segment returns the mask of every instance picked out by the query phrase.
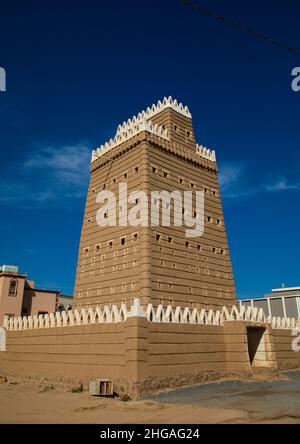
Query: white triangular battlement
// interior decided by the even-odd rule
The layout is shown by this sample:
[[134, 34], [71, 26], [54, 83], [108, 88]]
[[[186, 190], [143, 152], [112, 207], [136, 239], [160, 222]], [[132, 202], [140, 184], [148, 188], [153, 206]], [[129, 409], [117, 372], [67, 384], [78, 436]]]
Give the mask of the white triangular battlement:
[[196, 150], [197, 154], [204, 158], [213, 162], [216, 162], [216, 155], [215, 150], [212, 150], [201, 145], [196, 144]]
[[142, 111], [136, 116], [134, 116], [126, 122], [121, 123], [118, 127], [114, 138], [102, 145], [92, 152], [91, 162], [94, 162], [98, 158], [106, 153], [113, 148], [128, 140], [135, 135], [143, 131], [146, 131], [162, 138], [166, 140], [170, 140], [168, 133], [162, 126], [152, 123], [151, 118], [165, 109], [170, 108], [186, 117], [190, 118], [192, 117], [188, 107], [174, 99], [171, 97], [165, 97], [161, 102], [160, 100], [155, 104]]
[[76, 308], [72, 311], [64, 312], [59, 312], [42, 315], [35, 315], [27, 317], [5, 317], [3, 328], [10, 331], [57, 327], [64, 327], [78, 325], [125, 322], [129, 317], [145, 317], [149, 322], [195, 324], [206, 325], [223, 326], [225, 322], [232, 321], [243, 321], [260, 324], [270, 324], [273, 329], [295, 329], [299, 322], [294, 318], [282, 317], [267, 317], [262, 308], [239, 306], [222, 306], [217, 310], [206, 308], [176, 307], [159, 305], [155, 308], [151, 303], [143, 307], [139, 299], [135, 297], [129, 310], [124, 303], [119, 307], [114, 304], [110, 306], [107, 305], [103, 306]]
[[142, 121], [151, 119], [155, 115], [161, 112], [166, 108], [170, 108], [186, 117], [191, 118], [192, 116], [187, 106], [185, 106], [181, 103], [169, 96], [167, 99], [166, 97], [161, 101], [159, 100], [156, 105], [154, 103], [151, 107], [147, 107], [146, 111], [142, 111], [136, 116], [134, 116], [126, 122], [124, 120], [123, 124], [119, 125], [117, 129], [117, 134], [120, 134], [137, 125], [141, 123]]
[[170, 140], [169, 136], [167, 131], [160, 126], [151, 122], [151, 120], [143, 120], [138, 123], [127, 128], [122, 131], [117, 133], [114, 138], [109, 140], [109, 141], [102, 145], [92, 152], [92, 162], [109, 151], [113, 148], [128, 140], [143, 131], [146, 131], [153, 134], [166, 140]]

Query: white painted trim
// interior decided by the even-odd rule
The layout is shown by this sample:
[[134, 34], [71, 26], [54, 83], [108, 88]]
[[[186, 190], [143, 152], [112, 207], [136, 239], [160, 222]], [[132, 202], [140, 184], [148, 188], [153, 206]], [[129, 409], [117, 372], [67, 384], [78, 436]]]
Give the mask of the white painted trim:
[[300, 292], [300, 287], [283, 287], [281, 288], [273, 289], [270, 291], [275, 292], [279, 292], [292, 291], [299, 290]]
[[4, 328], [0, 327], [0, 352], [6, 351], [6, 332]]

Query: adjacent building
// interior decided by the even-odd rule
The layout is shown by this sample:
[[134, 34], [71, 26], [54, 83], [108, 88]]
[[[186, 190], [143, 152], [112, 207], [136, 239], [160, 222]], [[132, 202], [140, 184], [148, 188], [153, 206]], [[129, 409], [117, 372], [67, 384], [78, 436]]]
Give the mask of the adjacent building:
[[297, 319], [300, 315], [300, 287], [283, 287], [271, 290], [273, 291], [261, 298], [249, 299], [244, 299], [239, 301], [240, 305], [255, 307], [263, 309], [266, 316], [279, 317], [288, 317]]
[[60, 302], [61, 295], [59, 290], [53, 290], [37, 288], [36, 289], [34, 281], [27, 279], [27, 274], [21, 273], [17, 266], [2, 265], [4, 266], [0, 266], [0, 325], [2, 325], [5, 316], [14, 317], [45, 314], [55, 312], [60, 305], [67, 306], [65, 298], [68, 298], [69, 305], [72, 305], [72, 298], [64, 296]]

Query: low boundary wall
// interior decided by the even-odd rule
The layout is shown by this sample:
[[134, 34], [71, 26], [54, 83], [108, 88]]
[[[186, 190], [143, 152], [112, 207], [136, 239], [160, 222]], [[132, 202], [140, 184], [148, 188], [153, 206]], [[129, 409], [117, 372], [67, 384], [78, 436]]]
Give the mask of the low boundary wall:
[[296, 320], [284, 318], [267, 319], [260, 310], [254, 310], [223, 307], [220, 311], [197, 309], [147, 306], [145, 310], [141, 306], [139, 300], [135, 299], [130, 311], [123, 306], [119, 309], [115, 306], [77, 311], [31, 319], [27, 318], [6, 319], [4, 324], [6, 340], [4, 351], [0, 353], [0, 372], [18, 376], [31, 376], [87, 384], [89, 379], [97, 377], [113, 379], [116, 393], [125, 392], [136, 398], [144, 394], [160, 389], [192, 384], [228, 376], [250, 375], [252, 370], [248, 350], [247, 327], [263, 326], [266, 331], [265, 345], [268, 358], [266, 366], [273, 369], [283, 369], [300, 368], [300, 352], [292, 351], [293, 331], [297, 329]]

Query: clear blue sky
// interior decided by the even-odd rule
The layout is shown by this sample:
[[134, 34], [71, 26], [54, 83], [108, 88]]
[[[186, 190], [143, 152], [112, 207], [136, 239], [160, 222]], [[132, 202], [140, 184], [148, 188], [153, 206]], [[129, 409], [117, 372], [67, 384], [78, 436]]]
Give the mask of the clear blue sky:
[[[284, 282], [288, 285], [299, 285], [300, 153], [300, 94], [291, 90], [291, 68], [300, 65], [300, 57], [220, 23], [181, 4], [179, 0], [125, 1], [11, 1], [1, 4], [0, 27], [0, 65], [7, 71], [7, 92], [0, 94], [0, 136], [1, 158], [0, 193], [0, 263], [16, 264], [42, 287], [58, 288], [70, 294], [73, 290], [77, 253], [88, 179], [88, 166], [91, 149], [113, 136], [118, 124], [159, 99], [171, 95], [189, 106], [192, 113], [198, 143], [217, 149], [226, 222], [238, 293], [240, 297], [259, 296]], [[300, 48], [299, 19], [299, 1], [249, 0], [242, 1], [198, 0], [205, 6], [293, 46]]]

